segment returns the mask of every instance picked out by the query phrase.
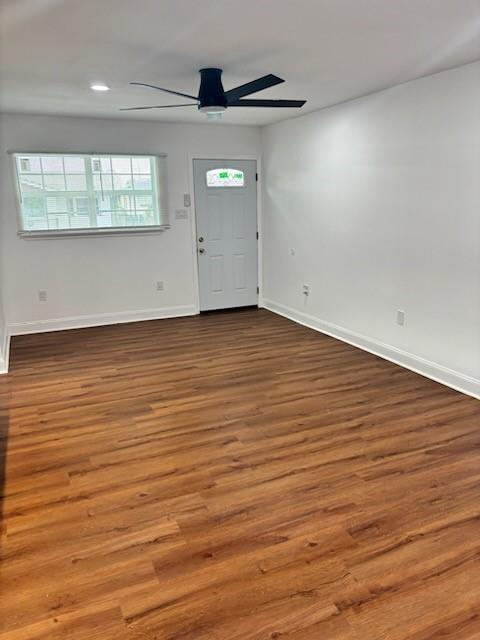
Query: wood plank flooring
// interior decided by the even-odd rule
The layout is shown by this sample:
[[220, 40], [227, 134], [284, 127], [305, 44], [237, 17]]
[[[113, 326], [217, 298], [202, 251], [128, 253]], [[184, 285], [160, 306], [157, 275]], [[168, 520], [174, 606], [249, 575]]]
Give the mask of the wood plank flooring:
[[4, 444], [8, 433], [7, 466], [3, 508], [0, 640], [471, 640], [480, 638], [480, 402], [261, 309], [21, 337], [13, 339], [11, 375], [0, 378], [0, 417]]

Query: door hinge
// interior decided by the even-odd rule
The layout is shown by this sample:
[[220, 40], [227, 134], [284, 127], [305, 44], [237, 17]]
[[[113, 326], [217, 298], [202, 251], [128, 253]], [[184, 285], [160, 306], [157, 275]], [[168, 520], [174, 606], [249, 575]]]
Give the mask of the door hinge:
[[259, 286], [257, 286], [257, 294], [259, 294]]
[[258, 181], [258, 173], [256, 173], [255, 176], [257, 183]]
[[256, 238], [258, 241], [259, 237], [259, 233], [257, 230], [256, 234]]

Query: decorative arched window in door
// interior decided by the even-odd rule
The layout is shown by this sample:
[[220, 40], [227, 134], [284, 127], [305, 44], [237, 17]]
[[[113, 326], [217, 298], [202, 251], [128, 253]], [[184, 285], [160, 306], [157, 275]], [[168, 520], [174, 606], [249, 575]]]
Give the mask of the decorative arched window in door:
[[207, 187], [244, 187], [244, 172], [240, 170], [232, 168], [218, 168], [207, 171], [206, 175]]

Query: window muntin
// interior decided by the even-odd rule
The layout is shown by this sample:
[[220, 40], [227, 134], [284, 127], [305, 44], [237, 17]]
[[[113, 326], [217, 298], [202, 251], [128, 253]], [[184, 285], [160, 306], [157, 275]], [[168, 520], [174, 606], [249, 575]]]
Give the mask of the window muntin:
[[61, 154], [14, 154], [14, 158], [20, 205], [21, 233], [25, 234], [88, 231], [87, 232], [128, 230], [128, 228], [143, 229], [168, 226], [165, 198], [166, 193], [165, 158], [152, 156]]
[[207, 171], [206, 176], [207, 187], [244, 187], [244, 172], [240, 170], [231, 168], [218, 168]]

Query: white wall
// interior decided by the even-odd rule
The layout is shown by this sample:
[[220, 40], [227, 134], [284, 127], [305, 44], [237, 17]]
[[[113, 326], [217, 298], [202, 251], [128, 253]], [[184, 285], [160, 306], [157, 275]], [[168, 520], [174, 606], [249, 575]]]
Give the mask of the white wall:
[[8, 353], [9, 349], [7, 328], [6, 323], [3, 306], [3, 287], [1, 263], [1, 254], [0, 257], [0, 374], [8, 372]]
[[[5, 292], [4, 275], [3, 262], [4, 256], [0, 246], [0, 374], [8, 372], [8, 361], [9, 343], [8, 334], [4, 309], [4, 298]], [[0, 140], [2, 139], [3, 129], [2, 130], [3, 121], [0, 116]], [[0, 240], [2, 236], [0, 232]]]
[[[264, 211], [264, 296], [266, 306], [380, 354], [471, 393], [480, 394], [480, 62], [408, 83], [370, 96], [267, 127], [263, 131]], [[395, 324], [398, 308], [406, 312], [405, 327]], [[302, 283], [312, 286], [308, 300], [302, 293]]]
[[[161, 317], [195, 313], [194, 263], [196, 256], [192, 250], [192, 220], [175, 220], [174, 209], [183, 207], [183, 194], [189, 192], [189, 154], [206, 155], [258, 155], [260, 150], [260, 133], [257, 127], [227, 126], [214, 123], [195, 125], [59, 117], [3, 116], [0, 157], [1, 195], [0, 250], [3, 254], [5, 291], [5, 312], [12, 333], [16, 333], [123, 320]], [[44, 239], [22, 239], [17, 236], [14, 184], [7, 151], [60, 151], [167, 154], [170, 220], [171, 230], [155, 234]], [[38, 302], [38, 290], [47, 290], [48, 302]], [[160, 292], [155, 289], [158, 280], [164, 280], [165, 291]]]

